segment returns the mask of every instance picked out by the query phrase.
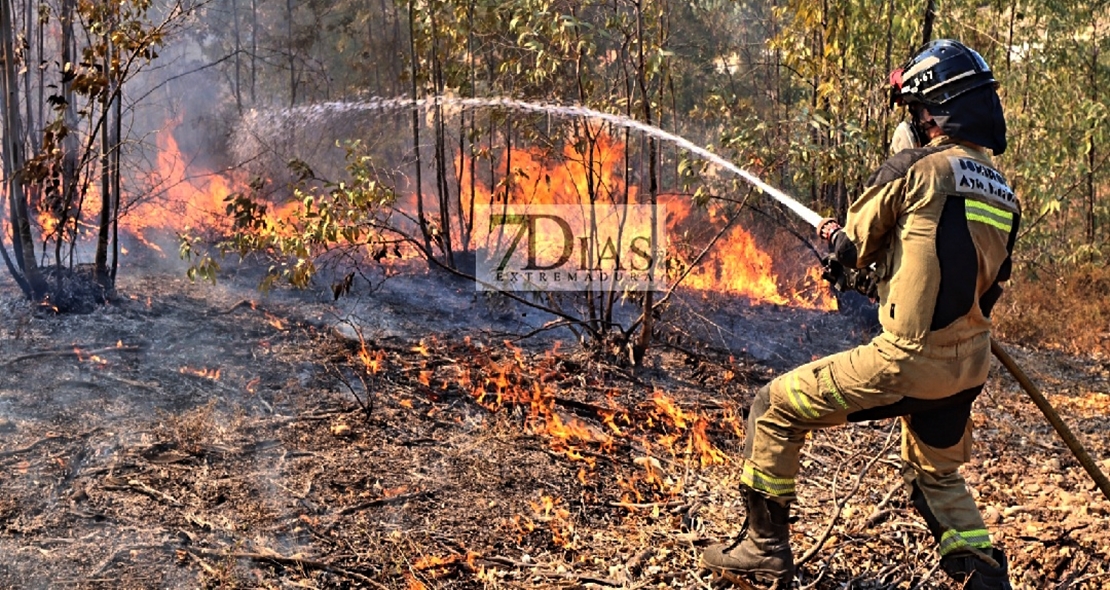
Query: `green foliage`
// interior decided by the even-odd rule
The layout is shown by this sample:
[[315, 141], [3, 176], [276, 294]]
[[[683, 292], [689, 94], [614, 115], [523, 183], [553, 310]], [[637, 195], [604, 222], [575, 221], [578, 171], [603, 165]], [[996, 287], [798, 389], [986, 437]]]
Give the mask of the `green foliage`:
[[400, 226], [389, 219], [396, 196], [395, 192], [381, 183], [373, 160], [363, 152], [361, 143], [356, 141], [346, 144], [348, 179], [337, 181], [311, 182], [312, 175], [302, 162], [291, 162], [289, 167], [298, 171], [302, 179], [294, 191], [294, 199], [280, 215], [271, 214], [270, 207], [259, 195], [264, 185], [259, 181], [253, 183], [249, 192], [228, 195], [226, 212], [232, 223], [231, 233], [215, 245], [216, 254], [203, 249], [196, 238], [186, 233], [180, 235], [180, 255], [189, 262], [188, 278], [214, 281], [220, 267], [216, 259], [235, 253], [240, 260], [252, 255], [262, 255], [270, 264], [261, 286], [267, 290], [281, 281], [298, 288], [308, 287], [317, 272], [320, 261], [330, 254], [360, 252], [368, 259], [381, 256], [380, 252], [387, 246], [405, 238], [398, 230]]

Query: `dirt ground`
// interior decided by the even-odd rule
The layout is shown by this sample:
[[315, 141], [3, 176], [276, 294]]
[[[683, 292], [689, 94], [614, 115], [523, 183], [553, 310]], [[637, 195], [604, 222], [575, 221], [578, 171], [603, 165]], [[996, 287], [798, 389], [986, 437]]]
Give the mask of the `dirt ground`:
[[[738, 532], [742, 519], [737, 489], [742, 418], [756, 388], [797, 360], [851, 345], [860, 335], [831, 329], [842, 319], [769, 308], [743, 310], [766, 327], [750, 330], [751, 350], [729, 351], [668, 338], [639, 370], [588, 356], [572, 344], [506, 342], [504, 332], [468, 328], [463, 320], [437, 332], [434, 309], [366, 298], [359, 305], [389, 307], [396, 321], [343, 325], [336, 304], [294, 294], [261, 295], [239, 286], [191, 284], [175, 274], [123, 280], [118, 299], [86, 315], [57, 316], [33, 311], [6, 278], [0, 289], [0, 588], [710, 588], [713, 582], [696, 568], [701, 546]], [[998, 545], [1009, 553], [1015, 588], [1110, 588], [1110, 506], [1014, 381], [996, 369], [976, 407], [977, 451], [965, 470]], [[802, 588], [946, 588], [932, 540], [905, 500], [898, 473], [899, 426], [888, 420], [816, 433], [806, 448], [793, 541]], [[1010, 346], [1012, 353], [1044, 389], [1105, 470], [1110, 468], [1108, 359], [1071, 357]]]

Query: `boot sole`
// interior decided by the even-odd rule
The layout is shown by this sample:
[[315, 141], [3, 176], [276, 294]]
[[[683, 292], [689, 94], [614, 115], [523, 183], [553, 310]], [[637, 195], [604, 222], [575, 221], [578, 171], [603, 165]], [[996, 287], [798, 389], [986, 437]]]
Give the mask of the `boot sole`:
[[768, 587], [772, 590], [787, 590], [793, 586], [793, 579], [782, 579], [773, 574], [757, 571], [740, 573], [729, 569], [711, 565], [701, 561], [700, 565], [703, 570], [708, 571], [720, 580], [724, 580], [743, 590], [760, 590], [743, 576], [749, 576], [761, 584], [772, 584]]

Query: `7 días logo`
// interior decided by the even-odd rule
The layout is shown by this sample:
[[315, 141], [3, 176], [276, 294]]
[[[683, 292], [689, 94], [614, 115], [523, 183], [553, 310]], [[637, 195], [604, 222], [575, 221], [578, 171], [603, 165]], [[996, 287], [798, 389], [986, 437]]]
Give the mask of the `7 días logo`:
[[582, 206], [552, 205], [523, 205], [487, 206], [476, 207], [474, 237], [477, 244], [476, 285], [479, 290], [544, 291], [576, 291], [606, 289], [660, 290], [665, 288], [661, 272], [665, 235], [663, 229], [664, 209], [648, 205], [604, 205]]

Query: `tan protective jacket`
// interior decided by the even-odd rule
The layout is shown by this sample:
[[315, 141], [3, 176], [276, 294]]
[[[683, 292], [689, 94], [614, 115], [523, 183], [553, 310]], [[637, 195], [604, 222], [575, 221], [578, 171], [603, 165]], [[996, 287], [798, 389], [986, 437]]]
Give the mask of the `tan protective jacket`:
[[886, 337], [905, 350], [922, 350], [936, 346], [953, 346], [964, 341], [986, 342], [990, 327], [989, 313], [1001, 292], [999, 284], [1009, 278], [1012, 252], [1020, 216], [1020, 204], [988, 154], [942, 135], [923, 148], [905, 150], [888, 159], [872, 177], [867, 190], [850, 206], [844, 230], [855, 249], [856, 267], [863, 268], [875, 263], [879, 280], [879, 316]]

